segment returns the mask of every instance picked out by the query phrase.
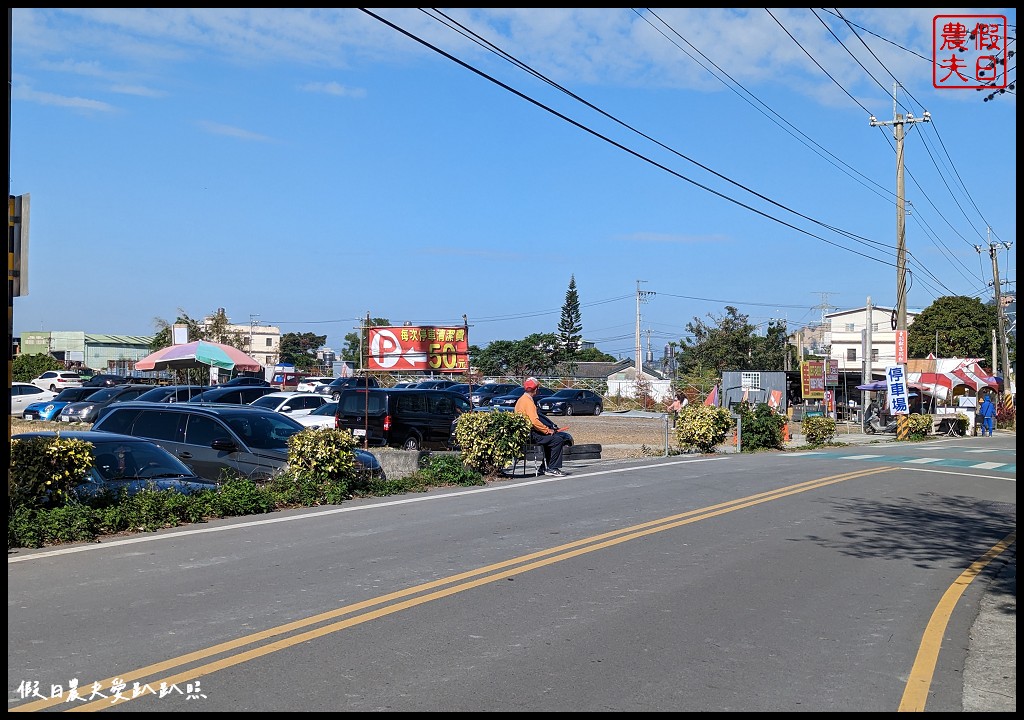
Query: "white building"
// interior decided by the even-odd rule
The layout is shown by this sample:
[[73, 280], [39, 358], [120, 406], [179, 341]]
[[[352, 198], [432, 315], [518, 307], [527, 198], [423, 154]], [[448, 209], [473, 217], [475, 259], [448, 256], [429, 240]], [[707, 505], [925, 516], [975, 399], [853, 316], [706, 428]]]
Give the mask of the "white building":
[[[830, 348], [829, 358], [838, 361], [840, 371], [863, 371], [868, 330], [867, 319], [867, 306], [834, 312], [826, 315], [826, 323], [829, 329], [823, 343]], [[870, 334], [871, 346], [871, 369], [873, 376], [884, 376], [885, 367], [895, 364], [895, 332], [892, 327], [893, 308], [872, 305]], [[919, 313], [907, 311], [908, 328]]]

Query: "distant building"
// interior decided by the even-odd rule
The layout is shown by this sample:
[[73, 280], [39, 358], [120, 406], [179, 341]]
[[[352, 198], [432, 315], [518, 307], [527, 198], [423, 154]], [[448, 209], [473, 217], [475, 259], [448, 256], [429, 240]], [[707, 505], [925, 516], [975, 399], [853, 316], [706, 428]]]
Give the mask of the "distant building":
[[150, 354], [153, 336], [136, 336], [97, 334], [80, 331], [30, 331], [22, 333], [21, 354], [47, 354], [64, 362], [67, 367], [85, 367], [103, 372], [117, 368], [131, 368], [135, 362]]
[[[867, 306], [858, 308], [838, 311], [825, 315], [829, 331], [825, 337], [825, 346], [828, 350], [827, 357], [838, 361], [840, 371], [858, 372], [863, 370], [867, 333]], [[895, 343], [896, 333], [892, 328], [891, 318], [893, 313], [893, 308], [872, 305], [871, 340], [871, 370], [873, 375], [883, 376], [886, 367], [895, 364]], [[907, 311], [907, 322], [908, 328], [920, 313]]]

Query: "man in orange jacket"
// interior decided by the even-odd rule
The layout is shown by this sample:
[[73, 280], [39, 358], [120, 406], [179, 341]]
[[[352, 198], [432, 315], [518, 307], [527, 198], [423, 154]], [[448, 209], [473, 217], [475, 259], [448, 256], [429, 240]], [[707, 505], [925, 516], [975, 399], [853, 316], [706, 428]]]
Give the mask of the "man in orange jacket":
[[561, 470], [562, 462], [563, 448], [566, 442], [566, 436], [555, 427], [545, 423], [538, 413], [534, 397], [540, 385], [536, 378], [530, 377], [523, 382], [524, 391], [517, 401], [514, 408], [515, 412], [528, 418], [531, 424], [531, 442], [543, 447], [545, 455], [544, 469], [540, 472], [560, 477], [567, 475]]

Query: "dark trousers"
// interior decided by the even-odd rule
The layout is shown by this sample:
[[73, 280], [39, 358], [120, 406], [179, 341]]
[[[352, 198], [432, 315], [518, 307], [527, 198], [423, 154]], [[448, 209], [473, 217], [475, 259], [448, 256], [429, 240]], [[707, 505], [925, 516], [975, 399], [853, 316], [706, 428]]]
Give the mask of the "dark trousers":
[[543, 446], [545, 457], [545, 467], [552, 469], [561, 469], [562, 464], [563, 448], [567, 439], [563, 433], [557, 432], [553, 434], [543, 434], [535, 431], [531, 431], [531, 442], [536, 445]]

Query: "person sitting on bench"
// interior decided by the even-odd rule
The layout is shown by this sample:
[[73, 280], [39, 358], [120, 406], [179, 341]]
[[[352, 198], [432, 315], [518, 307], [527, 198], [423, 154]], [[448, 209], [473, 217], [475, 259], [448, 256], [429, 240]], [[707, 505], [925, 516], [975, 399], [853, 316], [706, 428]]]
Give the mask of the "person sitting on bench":
[[545, 459], [543, 467], [539, 474], [548, 474], [560, 477], [566, 475], [561, 469], [562, 464], [563, 448], [567, 441], [566, 435], [558, 431], [557, 427], [549, 420], [538, 412], [534, 398], [540, 385], [536, 378], [530, 377], [523, 382], [524, 391], [517, 401], [514, 408], [515, 412], [528, 418], [531, 424], [531, 443], [543, 447]]

